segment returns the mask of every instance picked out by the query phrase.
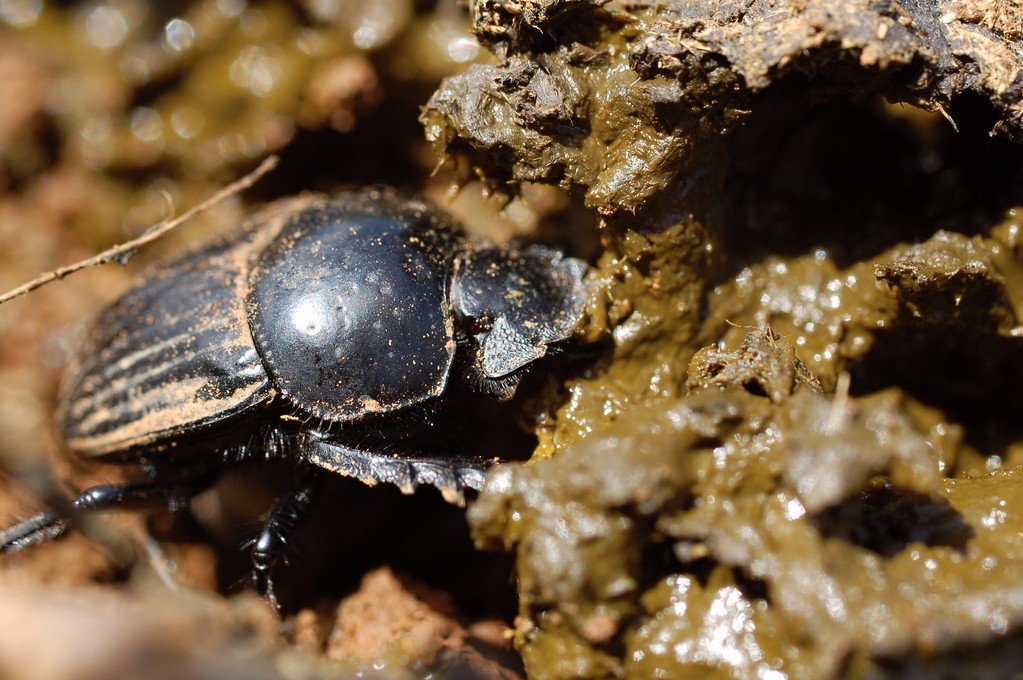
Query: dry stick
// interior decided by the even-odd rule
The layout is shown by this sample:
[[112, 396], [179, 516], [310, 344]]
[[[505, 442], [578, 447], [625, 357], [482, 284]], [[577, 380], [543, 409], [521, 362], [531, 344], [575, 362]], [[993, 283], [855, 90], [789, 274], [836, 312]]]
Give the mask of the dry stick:
[[144, 245], [156, 240], [201, 212], [250, 187], [263, 176], [277, 166], [280, 159], [276, 156], [269, 156], [256, 169], [222, 189], [208, 199], [188, 210], [180, 216], [169, 221], [154, 226], [137, 238], [112, 247], [98, 254], [71, 265], [62, 267], [50, 272], [46, 272], [29, 282], [0, 295], [0, 304], [28, 293], [52, 281], [61, 279], [82, 269], [114, 261]]

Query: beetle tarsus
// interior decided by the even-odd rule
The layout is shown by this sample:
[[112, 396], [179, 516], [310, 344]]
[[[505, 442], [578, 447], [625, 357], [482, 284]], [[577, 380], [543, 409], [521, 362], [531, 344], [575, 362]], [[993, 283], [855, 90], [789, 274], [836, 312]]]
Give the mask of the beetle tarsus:
[[253, 580], [258, 593], [266, 598], [276, 610], [278, 607], [272, 581], [272, 570], [286, 547], [288, 539], [299, 523], [308, 513], [315, 500], [320, 476], [317, 470], [310, 469], [290, 493], [279, 500], [266, 517], [260, 535], [252, 542], [251, 555], [253, 570]]
[[56, 539], [63, 535], [78, 514], [117, 509], [147, 509], [165, 506], [179, 506], [207, 486], [209, 481], [173, 484], [161, 483], [144, 483], [99, 485], [88, 488], [67, 505], [70, 514], [63, 514], [55, 510], [48, 510], [20, 522], [0, 533], [0, 554], [17, 552], [32, 545]]
[[0, 554], [7, 553], [14, 553], [33, 545], [46, 542], [57, 538], [67, 531], [67, 521], [59, 516], [55, 511], [50, 510], [38, 514], [0, 532]]

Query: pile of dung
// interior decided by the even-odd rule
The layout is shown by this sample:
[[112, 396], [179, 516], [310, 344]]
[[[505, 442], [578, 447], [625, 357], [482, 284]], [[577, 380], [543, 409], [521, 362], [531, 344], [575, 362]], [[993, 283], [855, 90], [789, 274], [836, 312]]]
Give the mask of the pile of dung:
[[1018, 650], [1023, 622], [1023, 449], [1023, 326], [1023, 148], [1023, 12], [1015, 2], [840, 3], [717, 3], [475, 0], [473, 28], [498, 59], [445, 80], [421, 116], [437, 152], [461, 160], [496, 191], [512, 193], [520, 181], [558, 184], [602, 217], [587, 336], [599, 346], [599, 359], [550, 392], [533, 413], [540, 444], [531, 462], [497, 468], [469, 516], [478, 544], [514, 552], [519, 596], [516, 641], [530, 678], [658, 678], [1005, 677], [1023, 670]]

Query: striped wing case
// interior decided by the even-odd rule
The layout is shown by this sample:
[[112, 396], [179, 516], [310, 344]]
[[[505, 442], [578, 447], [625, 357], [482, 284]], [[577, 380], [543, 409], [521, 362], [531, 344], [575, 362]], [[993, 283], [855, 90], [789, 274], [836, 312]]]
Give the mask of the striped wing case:
[[269, 399], [273, 392], [250, 335], [244, 306], [250, 260], [274, 237], [299, 200], [274, 206], [254, 216], [236, 237], [209, 245], [150, 275], [103, 313], [79, 354], [79, 364], [63, 385], [60, 413], [64, 434], [70, 449], [90, 457], [147, 446], [173, 435], [215, 424]]

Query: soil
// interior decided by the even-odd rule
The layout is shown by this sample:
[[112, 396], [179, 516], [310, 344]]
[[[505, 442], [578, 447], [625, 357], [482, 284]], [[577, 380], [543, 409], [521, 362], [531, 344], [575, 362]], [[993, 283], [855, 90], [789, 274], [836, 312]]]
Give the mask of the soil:
[[551, 361], [510, 404], [474, 410], [470, 428], [475, 445], [525, 460], [497, 466], [467, 514], [429, 491], [410, 496], [341, 479], [296, 537], [280, 577], [280, 613], [242, 587], [248, 570], [240, 545], [281, 490], [279, 470], [257, 467], [226, 480], [187, 513], [103, 517], [62, 540], [3, 558], [0, 568], [0, 678], [207, 677], [761, 678], [1002, 678], [1023, 672], [1018, 650], [1023, 622], [1023, 325], [1023, 9], [1014, 0], [832, 3], [522, 0], [354, 3], [111, 0], [105, 3], [0, 3], [0, 240], [0, 289], [96, 252], [200, 201], [274, 152], [282, 157], [276, 172], [119, 266], [94, 267], [1, 307], [0, 330], [0, 519], [9, 523], [90, 484], [121, 479], [126, 470], [69, 458], [52, 418], [58, 381], [93, 317], [154, 262], [204, 238], [229, 232], [252, 207], [283, 196], [380, 182], [421, 191], [487, 238], [543, 240], [591, 262], [590, 298], [576, 347]]

